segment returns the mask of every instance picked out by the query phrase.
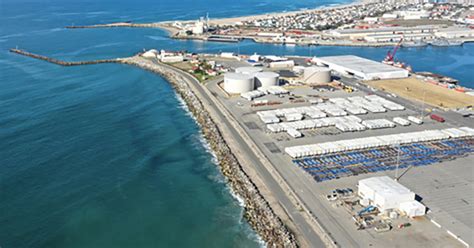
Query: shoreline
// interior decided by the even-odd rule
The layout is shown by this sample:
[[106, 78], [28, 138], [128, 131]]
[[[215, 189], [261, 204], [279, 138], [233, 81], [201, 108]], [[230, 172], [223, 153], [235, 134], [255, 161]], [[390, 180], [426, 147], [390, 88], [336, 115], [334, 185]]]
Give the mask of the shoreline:
[[[286, 10], [280, 11], [268, 12], [260, 14], [248, 15], [229, 17], [218, 18], [210, 19], [209, 22], [210, 24], [223, 25], [228, 25], [230, 22], [251, 20], [263, 18], [270, 16], [278, 17], [279, 16], [293, 15], [312, 12], [331, 9], [345, 8], [348, 7], [361, 5], [366, 4], [360, 0], [351, 1], [346, 3], [338, 3], [333, 5], [327, 6], [320, 6], [313, 8], [295, 10], [289, 11], [284, 11]], [[185, 23], [195, 21], [193, 20], [174, 20], [170, 21], [163, 21], [158, 23], [163, 24], [177, 22], [181, 22]]]
[[[203, 108], [198, 110], [198, 114], [204, 112], [210, 117], [212, 124], [217, 128], [218, 136], [218, 140], [222, 141], [231, 157], [222, 156], [215, 149], [213, 140], [205, 136], [220, 161], [228, 165], [229, 160], [230, 161], [241, 168], [235, 173], [244, 175], [245, 180], [249, 182], [247, 190], [256, 193], [257, 200], [243, 196], [234, 188], [232, 183], [230, 183], [230, 188], [246, 202], [246, 212], [252, 215], [245, 215], [249, 223], [265, 242], [270, 247], [275, 247], [275, 243], [269, 244], [267, 240], [268, 231], [260, 232], [261, 228], [267, 226], [268, 220], [260, 224], [262, 215], [253, 215], [252, 212], [247, 212], [248, 208], [255, 210], [255, 206], [249, 206], [248, 203], [253, 203], [263, 204], [263, 209], [267, 209], [279, 224], [270, 224], [274, 227], [279, 226], [278, 229], [291, 238], [282, 246], [276, 243], [276, 247], [315, 247], [313, 246], [338, 247], [337, 243], [332, 236], [323, 226], [315, 215], [309, 209], [294, 190], [290, 187], [286, 181], [275, 169], [267, 158], [257, 147], [250, 138], [244, 139], [250, 141], [249, 147], [253, 148], [254, 154], [281, 188], [291, 204], [290, 208], [295, 208], [294, 210], [284, 206], [284, 204], [274, 197], [268, 188], [270, 186], [264, 183], [260, 174], [254, 167], [257, 165], [249, 163], [246, 159], [245, 155], [242, 150], [235, 146], [235, 141], [227, 138], [231, 138], [228, 131], [229, 127], [235, 128], [238, 134], [247, 137], [246, 132], [239, 130], [240, 125], [231, 121], [227, 124], [222, 123], [225, 121], [212, 121], [219, 118], [216, 112], [219, 111], [226, 119], [233, 120], [234, 118], [217, 99], [215, 102], [209, 103]], [[319, 240], [318, 244], [312, 243], [308, 240], [303, 238], [301, 222], [297, 232], [294, 218], [296, 214], [290, 214], [290, 211], [298, 210], [299, 217], [305, 219], [307, 227], [311, 229]], [[185, 82], [186, 78], [181, 76], [189, 76], [200, 86], [200, 82], [190, 74], [170, 65], [159, 62], [154, 63], [147, 59], [139, 58], [143, 61], [147, 61], [148, 66], [151, 66], [160, 70], [164, 68], [183, 75], [171, 78], [174, 80], [181, 79], [181, 82]], [[191, 94], [203, 105], [201, 99], [205, 98], [191, 82], [182, 84], [189, 89]], [[226, 170], [230, 167], [222, 167], [221, 163], [221, 169], [225, 177], [232, 179], [234, 174]], [[138, 65], [135, 62], [131, 63], [143, 69], [162, 74], [153, 70], [145, 65]], [[217, 105], [217, 110], [213, 110], [210, 105]], [[271, 231], [271, 236], [275, 235], [275, 231]], [[295, 237], [295, 235], [301, 235], [301, 239]], [[206, 87], [202, 87], [202, 91], [206, 91]], [[282, 221], [282, 215], [286, 221]], [[206, 128], [202, 123], [200, 126]]]
[[[120, 23], [97, 24], [91, 25], [69, 26], [65, 27], [68, 29], [86, 29], [109, 28], [153, 28], [162, 30], [166, 32], [169, 38], [181, 40], [198, 40], [208, 42], [215, 42], [219, 43], [219, 41], [208, 40], [209, 37], [204, 35], [196, 36], [182, 36], [178, 34], [179, 30], [176, 28], [169, 25], [171, 21], [164, 21], [166, 22], [143, 23], [126, 23], [118, 22]], [[287, 43], [270, 40], [266, 40], [262, 38], [254, 36], [230, 36], [242, 40], [250, 40], [253, 42], [260, 44], [285, 45], [298, 46], [329, 46], [352, 47], [392, 47], [398, 44], [396, 42], [357, 42], [350, 40], [319, 41], [317, 42], [305, 42], [303, 41]], [[462, 38], [463, 43], [474, 43], [474, 38]], [[229, 42], [221, 41], [221, 43], [227, 43]], [[287, 14], [286, 12], [281, 14]], [[242, 41], [237, 41], [238, 43]]]
[[[117, 63], [127, 65], [135, 66], [159, 75], [163, 77], [173, 88], [177, 94], [181, 97], [189, 111], [199, 126], [203, 137], [216, 157], [219, 168], [221, 172], [226, 179], [226, 183], [235, 195], [241, 198], [244, 202], [244, 212], [243, 216], [252, 228], [268, 247], [298, 247], [303, 246], [297, 242], [295, 235], [275, 212], [268, 200], [262, 195], [261, 190], [242, 166], [229, 146], [223, 135], [222, 131], [218, 126], [208, 110], [192, 88], [192, 84], [184, 77], [185, 73], [176, 68], [172, 69], [167, 65], [160, 63], [155, 63], [137, 56], [125, 58], [119, 58], [106, 62], [100, 63]], [[95, 61], [73, 62], [68, 62], [57, 60], [16, 49], [11, 49], [10, 52], [37, 59], [63, 66], [73, 66], [95, 64], [99, 64]]]
[[[221, 131], [202, 103], [188, 84], [185, 78], [176, 74], [162, 65], [150, 63], [146, 64], [128, 58], [121, 61], [123, 64], [132, 65], [160, 75], [166, 79], [185, 102], [187, 107], [200, 127], [203, 136], [211, 149], [216, 156], [219, 167], [233, 193], [240, 197], [244, 202], [244, 217], [264, 242], [271, 247], [298, 247], [295, 237], [281, 220], [274, 212], [270, 205], [263, 197], [260, 193], [254, 182], [251, 181], [249, 176], [244, 170], [222, 136]], [[143, 58], [141, 62], [148, 61]]]

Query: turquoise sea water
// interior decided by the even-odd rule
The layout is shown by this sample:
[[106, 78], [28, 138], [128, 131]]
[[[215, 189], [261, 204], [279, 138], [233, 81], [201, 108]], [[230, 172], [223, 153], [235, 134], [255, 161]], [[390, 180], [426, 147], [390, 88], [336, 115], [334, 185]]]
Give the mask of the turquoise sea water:
[[[209, 13], [211, 17], [235, 16], [335, 4], [339, 1], [324, 1], [242, 0], [129, 1], [11, 0], [2, 0], [0, 4], [0, 165], [0, 247], [260, 247], [259, 239], [242, 218], [242, 207], [231, 194], [201, 139], [198, 128], [168, 84], [158, 76], [132, 67], [121, 65], [101, 65], [65, 68], [8, 53], [8, 49], [16, 46], [38, 53], [68, 60], [81, 60], [127, 56], [145, 48], [186, 49], [199, 52], [239, 51], [243, 53], [317, 55], [354, 54], [379, 60], [384, 57], [387, 48], [307, 47], [290, 47], [244, 42], [240, 44], [212, 43], [169, 40], [164, 31], [149, 29], [112, 29], [66, 30], [64, 26], [74, 24], [91, 24], [130, 20], [143, 22], [176, 19], [192, 19]], [[474, 45], [468, 44], [462, 47], [437, 49], [401, 49], [399, 56], [418, 70], [430, 70], [458, 78], [465, 85], [473, 87]]]

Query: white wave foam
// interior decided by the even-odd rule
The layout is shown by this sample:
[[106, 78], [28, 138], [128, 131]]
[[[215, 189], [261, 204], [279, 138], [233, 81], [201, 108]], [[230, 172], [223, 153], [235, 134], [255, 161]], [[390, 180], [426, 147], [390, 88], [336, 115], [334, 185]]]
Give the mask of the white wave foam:
[[108, 47], [115, 46], [123, 43], [121, 42], [110, 42], [112, 43], [108, 43], [98, 44], [96, 45], [83, 48], [77, 50], [72, 52], [64, 53], [61, 55], [76, 56], [88, 50], [92, 49]]
[[80, 15], [84, 13], [76, 12], [65, 12], [63, 13], [52, 13], [53, 15], [60, 16], [65, 16]]
[[87, 12], [84, 14], [89, 15], [101, 15], [108, 14], [111, 12], [105, 11], [96, 11], [92, 12]]
[[168, 40], [170, 39], [165, 37], [159, 36], [152, 36], [146, 35], [148, 36], [144, 36], [150, 39], [158, 41]]
[[[229, 184], [225, 184], [224, 190], [230, 193], [230, 195], [237, 201], [239, 208], [240, 206], [240, 210], [239, 217], [240, 215], [239, 224], [241, 225], [243, 224], [244, 216], [245, 200], [232, 189]], [[204, 138], [201, 128], [198, 135], [198, 139], [202, 146], [208, 154], [210, 154], [212, 158], [211, 159], [212, 163], [218, 166], [218, 157], [211, 148], [210, 143]], [[187, 116], [189, 116], [200, 126], [196, 118], [192, 114], [183, 98], [175, 91], [175, 96], [179, 103], [179, 107], [185, 111]], [[248, 236], [249, 238], [254, 240], [258, 243], [261, 248], [266, 247], [265, 241], [257, 233], [253, 231], [249, 231]], [[223, 178], [222, 172], [218, 174]], [[252, 230], [254, 229], [249, 229]]]
[[12, 34], [1, 36], [0, 37], [1, 38], [9, 38], [20, 37], [25, 36], [25, 33], [15, 33], [17, 34]]

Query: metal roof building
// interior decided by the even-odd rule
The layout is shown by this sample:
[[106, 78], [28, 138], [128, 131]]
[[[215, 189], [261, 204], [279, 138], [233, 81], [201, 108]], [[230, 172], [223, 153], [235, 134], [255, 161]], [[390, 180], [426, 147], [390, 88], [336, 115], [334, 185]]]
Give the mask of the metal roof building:
[[415, 198], [415, 194], [407, 188], [399, 183], [392, 179], [387, 176], [382, 176], [380, 177], [374, 177], [363, 179], [359, 181], [359, 190], [358, 192], [361, 197], [367, 199], [371, 202], [382, 211], [390, 209], [399, 209], [401, 204], [407, 202], [412, 202]]
[[378, 62], [360, 57], [352, 55], [347, 55], [343, 56], [314, 57], [312, 61], [319, 65], [323, 65], [329, 67], [329, 68], [342, 74], [347, 74], [352, 75], [364, 80], [384, 79], [403, 78], [408, 77], [409, 72], [404, 69], [388, 65]]

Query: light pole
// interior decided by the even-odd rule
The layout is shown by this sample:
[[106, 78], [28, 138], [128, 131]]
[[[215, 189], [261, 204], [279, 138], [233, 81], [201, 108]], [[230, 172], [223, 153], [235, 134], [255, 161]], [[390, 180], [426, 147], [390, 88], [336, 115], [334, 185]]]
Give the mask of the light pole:
[[398, 181], [398, 176], [399, 178], [398, 174], [400, 161], [400, 141], [398, 141], [397, 148], [398, 148], [397, 151], [398, 149], [397, 154], [397, 159], [396, 170], [395, 181]]
[[424, 116], [425, 106], [425, 102], [426, 90], [424, 90], [423, 93], [422, 110], [421, 108], [421, 120], [425, 121], [424, 120]]

